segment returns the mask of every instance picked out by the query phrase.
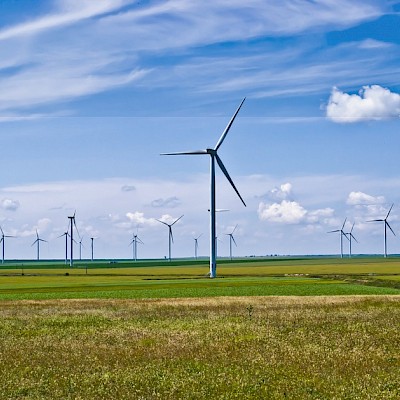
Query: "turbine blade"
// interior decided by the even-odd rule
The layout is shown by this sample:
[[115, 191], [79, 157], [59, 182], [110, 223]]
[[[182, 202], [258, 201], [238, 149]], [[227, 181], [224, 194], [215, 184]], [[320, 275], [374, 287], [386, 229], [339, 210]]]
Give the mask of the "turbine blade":
[[222, 161], [218, 155], [217, 153], [215, 156], [215, 157], [220, 168], [230, 183], [233, 188], [244, 205], [245, 207], [246, 205], [238, 190], [230, 177], [228, 172], [222, 162]]
[[179, 218], [174, 221], [171, 225], [172, 226], [181, 219], [184, 215], [181, 215]]
[[238, 224], [236, 224], [236, 225], [231, 233], [232, 235], [234, 233], [238, 226]]
[[222, 144], [233, 123], [244, 102], [246, 98], [243, 98], [243, 99], [235, 113], [232, 117], [221, 136], [217, 143], [215, 147], [216, 152]]
[[186, 151], [180, 152], [164, 153], [159, 154], [161, 155], [201, 155], [208, 154], [207, 151], [208, 150], [197, 150], [193, 151]]
[[171, 226], [169, 226], [169, 235], [171, 239], [172, 243], [174, 243], [173, 235]]
[[347, 217], [346, 217], [343, 224], [341, 229], [343, 230], [347, 220]]
[[387, 221], [385, 221], [386, 224], [392, 232], [395, 237], [396, 235], [391, 227]]
[[157, 221], [167, 226], [168, 226], [170, 225], [160, 220], [156, 219]]
[[353, 222], [352, 227], [350, 231], [350, 233], [351, 235], [355, 224], [355, 222], [354, 224]]
[[235, 244], [235, 245], [237, 248], [237, 244], [233, 236], [231, 236], [234, 244]]
[[390, 208], [385, 219], [385, 221], [388, 217], [394, 205], [394, 203], [393, 203]]
[[350, 241], [349, 236], [348, 238], [347, 234], [342, 231], [341, 230], [341, 234], [346, 237], [347, 240]]
[[338, 229], [339, 230], [334, 230], [326, 232], [328, 233], [334, 233], [342, 231]]
[[383, 222], [386, 220], [382, 219], [375, 219], [373, 220], [369, 220], [365, 222]]
[[355, 238], [353, 234], [350, 234], [353, 239], [358, 243], [359, 243], [357, 239]]

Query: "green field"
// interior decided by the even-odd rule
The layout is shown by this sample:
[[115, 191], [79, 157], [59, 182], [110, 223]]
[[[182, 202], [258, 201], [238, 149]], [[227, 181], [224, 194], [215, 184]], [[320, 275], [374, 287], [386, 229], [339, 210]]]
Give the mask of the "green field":
[[182, 261], [169, 263], [163, 261], [82, 263], [70, 268], [60, 263], [15, 263], [2, 265], [0, 272], [0, 398], [11, 399], [302, 399], [400, 399], [400, 295], [400, 260], [371, 258], [346, 260], [318, 258], [243, 260], [219, 263], [217, 280], [207, 278], [207, 262]]
[[218, 279], [207, 279], [208, 266], [206, 261], [176, 261], [171, 263], [163, 261], [121, 262], [111, 264], [107, 262], [89, 263], [78, 263], [72, 268], [61, 263], [26, 263], [3, 265], [0, 271], [0, 299], [44, 299], [67, 298], [148, 298], [242, 296], [290, 295], [400, 294], [400, 259], [367, 258], [363, 259], [301, 258], [297, 259], [248, 259], [231, 262], [221, 262], [218, 268]]

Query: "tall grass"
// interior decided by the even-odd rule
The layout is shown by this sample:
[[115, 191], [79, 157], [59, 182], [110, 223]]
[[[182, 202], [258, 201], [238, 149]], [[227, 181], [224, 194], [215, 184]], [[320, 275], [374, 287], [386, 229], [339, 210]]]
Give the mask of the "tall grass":
[[0, 311], [0, 398], [9, 399], [286, 399], [400, 399], [400, 348], [400, 296], [343, 296], [321, 297], [226, 297], [194, 299], [112, 300], [3, 301]]

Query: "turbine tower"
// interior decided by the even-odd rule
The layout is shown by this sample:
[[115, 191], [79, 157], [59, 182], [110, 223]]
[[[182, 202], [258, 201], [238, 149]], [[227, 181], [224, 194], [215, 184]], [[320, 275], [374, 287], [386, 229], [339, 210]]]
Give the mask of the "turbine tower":
[[230, 260], [232, 260], [232, 242], [237, 246], [236, 242], [234, 238], [233, 234], [237, 228], [238, 225], [236, 225], [231, 233], [225, 235], [229, 236], [230, 250]]
[[78, 235], [79, 236], [80, 236], [76, 224], [75, 216], [76, 214], [76, 209], [73, 215], [74, 216], [68, 216], [69, 222], [69, 227], [71, 228], [70, 241], [70, 267], [73, 267], [73, 244], [74, 242], [73, 235], [74, 225]]
[[137, 260], [137, 244], [139, 243], [144, 244], [138, 236], [137, 234], [133, 234], [132, 241], [131, 239], [130, 245], [134, 246], [133, 247], [132, 249], [133, 253], [133, 258], [136, 262]]
[[80, 260], [82, 260], [82, 247], [84, 247], [82, 241], [83, 243], [83, 235], [80, 239], [79, 244], [79, 248]]
[[353, 257], [352, 256], [352, 239], [353, 239], [358, 243], [357, 239], [356, 239], [352, 233], [355, 223], [353, 223], [351, 230], [347, 233], [349, 241], [349, 258]]
[[39, 262], [40, 258], [40, 242], [47, 242], [47, 241], [40, 238], [38, 234], [38, 232], [36, 229], [36, 233], [37, 239], [32, 243], [31, 247], [32, 246], [36, 244], [37, 244], [37, 259]]
[[70, 236], [68, 230], [56, 238], [60, 238], [64, 236], [65, 236], [65, 264], [67, 264], [68, 258], [68, 236]]
[[198, 257], [198, 240], [202, 235], [201, 233], [198, 237], [194, 238], [194, 250], [195, 258], [197, 261]]
[[174, 223], [169, 224], [163, 221], [157, 219], [157, 221], [167, 226], [168, 226], [169, 230], [169, 261], [171, 261], [171, 244], [174, 242], [173, 237], [172, 230], [172, 226], [181, 219], [184, 215], [181, 216], [173, 222]]
[[343, 230], [347, 220], [347, 218], [345, 218], [344, 222], [341, 228], [336, 230], [330, 231], [327, 233], [333, 233], [340, 232], [340, 244], [341, 258], [343, 258], [343, 235], [346, 239], [350, 240], [349, 239], [347, 235]]
[[5, 235], [3, 230], [1, 226], [0, 225], [1, 235], [0, 243], [2, 243], [2, 262], [4, 265], [5, 257], [5, 239], [6, 237], [11, 238], [16, 236], [6, 235]]
[[92, 237], [90, 238], [91, 240], [91, 260], [93, 263], [94, 259], [94, 239], [96, 238]]
[[389, 228], [395, 237], [396, 236], [393, 230], [387, 221], [387, 220], [392, 209], [394, 204], [393, 203], [384, 219], [378, 219], [367, 221], [368, 222], [384, 222], [384, 256], [386, 259], [387, 255], [387, 227], [389, 227]]
[[210, 155], [210, 278], [216, 278], [216, 191], [215, 168], [215, 160], [218, 165], [233, 188], [244, 205], [246, 205], [219, 156], [218, 151], [231, 127], [245, 100], [244, 98], [229, 122], [222, 134], [215, 147], [213, 148], [208, 148], [204, 150], [170, 153], [164, 153], [163, 155]]

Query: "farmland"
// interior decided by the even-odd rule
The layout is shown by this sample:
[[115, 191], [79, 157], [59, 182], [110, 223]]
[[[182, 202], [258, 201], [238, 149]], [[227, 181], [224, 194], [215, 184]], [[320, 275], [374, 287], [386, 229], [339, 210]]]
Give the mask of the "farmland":
[[359, 260], [317, 259], [240, 261], [221, 264], [218, 269], [219, 278], [212, 280], [206, 278], [207, 264], [203, 262], [158, 263], [100, 263], [89, 267], [78, 264], [73, 268], [51, 264], [35, 265], [7, 265], [0, 270], [0, 392], [5, 399], [200, 399], [207, 398], [230, 399], [397, 399], [400, 395], [399, 367], [400, 319], [399, 260], [366, 258]]

